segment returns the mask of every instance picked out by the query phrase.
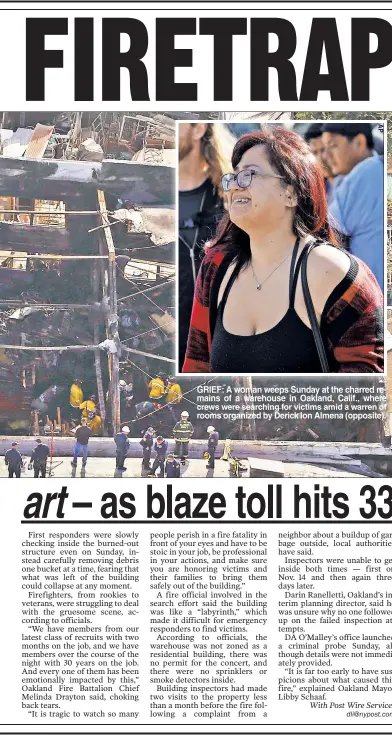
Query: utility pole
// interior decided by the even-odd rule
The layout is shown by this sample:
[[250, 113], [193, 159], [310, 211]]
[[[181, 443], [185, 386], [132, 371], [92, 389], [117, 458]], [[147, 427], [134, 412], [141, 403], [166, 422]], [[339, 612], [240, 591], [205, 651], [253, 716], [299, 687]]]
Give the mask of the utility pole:
[[106, 329], [108, 339], [114, 340], [117, 350], [114, 354], [108, 354], [110, 382], [109, 391], [112, 414], [112, 423], [114, 435], [120, 430], [120, 400], [119, 377], [119, 364], [120, 342], [118, 330], [117, 299], [116, 274], [116, 258], [114, 244], [107, 212], [105, 197], [103, 190], [98, 190], [98, 202], [103, 228], [97, 231], [99, 240], [100, 253], [104, 255], [108, 254], [107, 269], [104, 270], [103, 287], [104, 296], [107, 295], [109, 304], [109, 310], [106, 320]]

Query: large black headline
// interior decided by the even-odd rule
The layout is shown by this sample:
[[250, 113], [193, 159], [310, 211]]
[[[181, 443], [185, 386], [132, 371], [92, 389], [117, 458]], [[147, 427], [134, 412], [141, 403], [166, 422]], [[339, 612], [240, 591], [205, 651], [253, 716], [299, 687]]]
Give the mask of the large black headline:
[[[243, 90], [249, 87], [249, 101], [268, 101], [270, 97], [269, 78], [271, 69], [276, 70], [279, 99], [288, 102], [317, 100], [320, 91], [328, 90], [332, 101], [369, 101], [371, 71], [387, 67], [392, 63], [392, 26], [387, 20], [377, 17], [355, 17], [351, 19], [351, 39], [344, 30], [344, 44], [350, 44], [351, 70], [348, 75], [344, 67], [338, 23], [335, 17], [313, 17], [308, 35], [299, 38], [295, 26], [285, 17], [192, 17], [187, 10], [187, 17], [156, 17], [155, 22], [148, 26], [136, 17], [108, 17], [101, 20], [91, 17], [76, 17], [73, 22], [66, 17], [26, 17], [26, 101], [45, 101], [45, 70], [68, 68], [69, 75], [74, 74], [74, 101], [94, 101], [94, 76], [99, 75], [102, 92], [102, 101], [125, 102], [120, 93], [120, 76], [122, 68], [129, 72], [129, 93], [131, 101], [150, 102], [151, 71], [145, 57], [152, 48], [155, 57], [154, 74], [155, 100], [163, 102], [197, 102], [205, 84], [206, 69], [201, 70], [199, 82], [175, 82], [176, 69], [194, 67], [193, 49], [185, 46], [190, 37], [202, 37], [203, 49], [208, 42], [213, 50], [213, 68], [208, 70], [213, 79], [213, 101], [233, 102], [233, 65], [240, 67], [243, 78]], [[48, 48], [55, 37], [68, 37], [73, 37], [73, 59], [60, 48]], [[306, 42], [305, 62], [302, 71], [296, 69], [293, 55]], [[98, 23], [102, 40], [100, 65], [94, 59]], [[241, 37], [241, 48], [234, 53], [235, 37]], [[129, 48], [122, 51], [121, 42], [125, 39]]]
[[[292, 493], [282, 490], [282, 485], [269, 483], [264, 491], [245, 491], [243, 486], [237, 486], [236, 491], [232, 486], [228, 489], [233, 492], [237, 518], [244, 521], [271, 520], [284, 520], [283, 509], [294, 519], [309, 519], [344, 520], [348, 518], [350, 513], [349, 496], [343, 492], [332, 492], [327, 485], [314, 484], [312, 492], [301, 490], [300, 484], [294, 484]], [[148, 520], [194, 520], [198, 521], [221, 520], [225, 517], [227, 510], [227, 499], [221, 492], [174, 492], [172, 484], [167, 484], [165, 489], [155, 489], [148, 483], [145, 498], [136, 502], [135, 495], [130, 492], [105, 492], [100, 498], [100, 517], [105, 521], [122, 519], [131, 521], [137, 517], [137, 505], [144, 506], [144, 517]], [[28, 496], [23, 515], [26, 521], [70, 518], [74, 509], [85, 508], [94, 509], [94, 502], [71, 501], [67, 486], [63, 486], [60, 492], [50, 493], [33, 492]], [[378, 488], [366, 483], [355, 496], [358, 500], [355, 510], [363, 520], [388, 520], [392, 518], [392, 485], [382, 485]]]

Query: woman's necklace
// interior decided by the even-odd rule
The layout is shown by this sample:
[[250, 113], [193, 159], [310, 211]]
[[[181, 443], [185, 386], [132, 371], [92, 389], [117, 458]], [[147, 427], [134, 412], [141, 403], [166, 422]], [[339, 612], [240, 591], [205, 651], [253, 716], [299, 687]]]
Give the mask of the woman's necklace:
[[269, 274], [266, 278], [261, 281], [259, 281], [255, 272], [252, 261], [250, 261], [251, 268], [252, 270], [254, 280], [255, 278], [256, 284], [256, 289], [260, 291], [261, 288], [265, 283], [273, 274], [273, 273], [281, 267], [285, 261], [289, 258], [292, 253], [290, 252]]

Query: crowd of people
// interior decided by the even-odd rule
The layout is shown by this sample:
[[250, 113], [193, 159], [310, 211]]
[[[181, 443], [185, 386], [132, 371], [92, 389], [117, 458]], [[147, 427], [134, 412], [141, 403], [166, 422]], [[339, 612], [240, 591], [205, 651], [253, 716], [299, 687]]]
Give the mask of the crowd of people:
[[[174, 478], [181, 476], [181, 465], [184, 466], [188, 457], [190, 440], [193, 436], [194, 430], [187, 411], [182, 411], [179, 419], [174, 426], [172, 433], [175, 445], [173, 452], [169, 452], [169, 441], [161, 435], [157, 435], [153, 427], [148, 427], [140, 441], [142, 455], [141, 476]], [[82, 418], [80, 424], [75, 430], [75, 443], [73, 457], [71, 462], [72, 472], [76, 472], [79, 456], [82, 455], [82, 474], [84, 474], [88, 459], [89, 451], [89, 441], [93, 433], [88, 425], [87, 418]], [[34, 478], [45, 478], [47, 474], [47, 465], [49, 457], [53, 455], [48, 444], [37, 438], [27, 469], [34, 469]], [[125, 424], [114, 437], [114, 441], [116, 449], [116, 474], [119, 475], [126, 470], [125, 462], [130, 449], [130, 428]], [[5, 463], [7, 467], [9, 478], [19, 478], [24, 468], [24, 461], [22, 455], [17, 448], [19, 443], [14, 441], [5, 455]], [[215, 469], [215, 454], [219, 441], [219, 434], [213, 426], [208, 426], [207, 431], [207, 447], [204, 456], [207, 460], [206, 469]], [[152, 453], [155, 454], [151, 465]]]
[[[159, 410], [162, 420], [169, 424], [178, 419], [178, 407], [183, 399], [183, 391], [176, 377], [160, 372], [149, 380], [145, 382], [146, 400], [137, 400], [132, 379], [120, 379], [119, 383], [120, 397], [120, 410], [121, 420], [129, 423], [142, 420]], [[81, 419], [85, 419], [92, 436], [102, 436], [104, 431], [104, 425], [101, 417], [96, 395], [92, 394], [85, 400], [83, 388], [83, 380], [76, 377], [70, 387], [69, 398], [70, 419], [73, 425], [73, 432], [79, 424]]]
[[[114, 437], [116, 449], [116, 472], [120, 473], [126, 470], [124, 463], [129, 451], [129, 435], [141, 437], [142, 475], [155, 476], [180, 477], [180, 466], [185, 464], [188, 454], [189, 441], [194, 434], [194, 427], [189, 419], [189, 412], [178, 407], [186, 398], [177, 377], [161, 372], [145, 378], [135, 392], [131, 373], [124, 372], [119, 382], [121, 430]], [[106, 435], [108, 417], [103, 420], [96, 394], [90, 393], [92, 382], [75, 375], [68, 390], [68, 404], [63, 405], [63, 413], [67, 420], [65, 434], [74, 436], [75, 441], [71, 467], [74, 475], [81, 455], [81, 468], [84, 475], [89, 453], [89, 438]], [[44, 425], [44, 432], [50, 439], [50, 445], [38, 437], [28, 465], [18, 450], [18, 441], [14, 442], [4, 457], [10, 477], [20, 477], [27, 467], [34, 470], [34, 477], [46, 477], [49, 457], [53, 458], [55, 438], [58, 434], [55, 430], [45, 431], [49, 425]], [[43, 418], [51, 406], [58, 403], [58, 393], [54, 385], [37, 399], [37, 409]], [[208, 469], [214, 469], [214, 450], [208, 458]], [[168, 439], [174, 439], [174, 452], [168, 452]], [[210, 426], [207, 432], [207, 452], [211, 445]], [[144, 390], [146, 400], [138, 401]], [[220, 436], [213, 428], [214, 437]], [[108, 405], [104, 396], [104, 405]]]
[[315, 123], [309, 126], [304, 137], [319, 162], [323, 172], [327, 194], [330, 220], [344, 246], [352, 253], [368, 265], [383, 290], [384, 280], [384, 224], [383, 209], [384, 165], [383, 156], [376, 152], [372, 124], [357, 122], [348, 123], [327, 121], [323, 124]]

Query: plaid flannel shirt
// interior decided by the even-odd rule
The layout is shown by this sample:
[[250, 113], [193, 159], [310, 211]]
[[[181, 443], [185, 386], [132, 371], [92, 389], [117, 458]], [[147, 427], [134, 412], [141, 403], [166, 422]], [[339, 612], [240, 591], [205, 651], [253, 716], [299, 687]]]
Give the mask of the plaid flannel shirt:
[[[384, 369], [383, 297], [377, 282], [369, 268], [359, 259], [349, 254], [351, 263], [347, 274], [331, 293], [326, 303], [322, 314], [320, 326], [332, 373], [382, 373]], [[225, 254], [224, 249], [212, 246], [207, 250], [199, 271], [196, 287], [185, 361], [182, 369], [184, 373], [211, 373], [210, 362], [211, 344], [216, 320], [219, 289], [232, 257]], [[254, 373], [261, 372], [255, 365]]]

